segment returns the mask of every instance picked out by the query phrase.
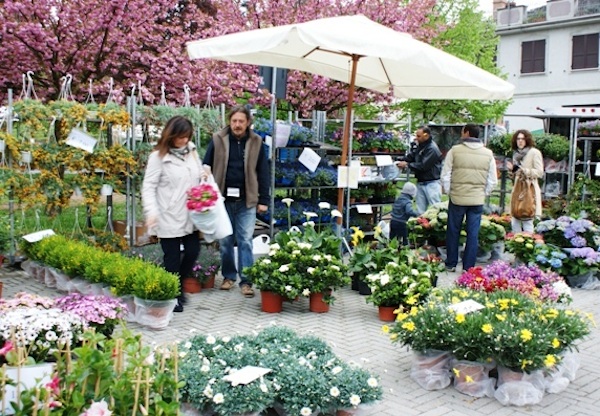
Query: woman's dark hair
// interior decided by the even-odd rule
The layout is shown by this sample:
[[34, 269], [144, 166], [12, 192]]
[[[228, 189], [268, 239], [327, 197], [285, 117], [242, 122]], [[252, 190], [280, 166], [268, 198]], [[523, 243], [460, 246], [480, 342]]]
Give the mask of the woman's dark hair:
[[526, 146], [531, 148], [535, 147], [535, 142], [532, 135], [530, 131], [524, 129], [520, 129], [515, 132], [512, 137], [511, 142], [511, 146], [512, 150], [514, 150], [518, 149], [517, 142], [517, 137], [521, 134], [523, 134], [525, 138]]
[[228, 120], [230, 121], [234, 114], [238, 113], [242, 113], [246, 115], [249, 124], [253, 123], [252, 122], [252, 116], [249, 109], [247, 107], [240, 105], [233, 107], [230, 111], [228, 115]]
[[191, 138], [193, 134], [194, 130], [192, 123], [186, 118], [181, 116], [175, 116], [168, 120], [162, 131], [161, 137], [155, 147], [155, 150], [158, 150], [161, 157], [167, 154], [169, 150], [173, 145], [174, 140], [178, 138], [185, 137]]

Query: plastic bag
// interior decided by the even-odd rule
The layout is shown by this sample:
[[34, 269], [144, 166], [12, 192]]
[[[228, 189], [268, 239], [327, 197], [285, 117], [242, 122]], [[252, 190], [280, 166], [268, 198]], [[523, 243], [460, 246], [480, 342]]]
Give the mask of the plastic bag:
[[535, 371], [531, 373], [517, 372], [502, 367], [498, 367], [498, 387], [493, 395], [502, 405], [510, 405], [521, 406], [537, 404], [543, 399], [545, 389], [543, 372], [539, 371]]
[[390, 226], [389, 222], [383, 220], [378, 223], [378, 227], [382, 228], [381, 229], [382, 236], [387, 239], [389, 239], [390, 231]]
[[173, 316], [173, 310], [177, 303], [177, 299], [167, 300], [162, 301], [142, 299], [134, 296], [135, 310], [135, 318], [136, 322], [144, 326], [155, 329], [163, 329], [167, 327]]
[[414, 357], [410, 375], [411, 379], [415, 381], [423, 388], [427, 390], [437, 390], [445, 388], [451, 383], [450, 362], [452, 357], [449, 352], [434, 350], [430, 350], [425, 352], [414, 352]]
[[489, 377], [489, 372], [494, 366], [494, 364], [461, 360], [457, 360], [452, 362], [452, 370], [454, 377], [454, 385], [455, 389], [464, 394], [475, 397], [494, 397], [494, 389], [497, 379]]

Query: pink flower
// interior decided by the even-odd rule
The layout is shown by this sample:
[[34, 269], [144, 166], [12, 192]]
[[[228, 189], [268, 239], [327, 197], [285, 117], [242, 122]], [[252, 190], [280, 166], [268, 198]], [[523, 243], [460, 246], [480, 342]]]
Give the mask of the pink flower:
[[104, 399], [99, 402], [93, 402], [89, 409], [83, 413], [79, 416], [111, 416], [113, 412], [108, 409], [108, 405]]
[[11, 341], [10, 340], [6, 340], [4, 345], [0, 350], [0, 356], [6, 356], [7, 353], [13, 350], [13, 345]]
[[187, 192], [188, 198], [186, 205], [187, 209], [192, 211], [201, 212], [208, 211], [215, 207], [219, 197], [219, 194], [215, 184], [202, 183], [201, 184], [193, 187]]

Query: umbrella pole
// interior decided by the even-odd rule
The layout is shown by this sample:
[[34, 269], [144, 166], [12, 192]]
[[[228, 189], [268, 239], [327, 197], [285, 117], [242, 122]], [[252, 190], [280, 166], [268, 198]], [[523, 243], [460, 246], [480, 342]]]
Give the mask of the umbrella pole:
[[[350, 127], [352, 124], [352, 109], [355, 87], [355, 83], [358, 61], [360, 57], [359, 55], [352, 55], [352, 63], [351, 74], [347, 105], [342, 142], [342, 150], [340, 166], [346, 166], [348, 157], [349, 145]], [[344, 188], [338, 188], [338, 209], [343, 216], [343, 218], [348, 218], [348, 215], [344, 215]], [[350, 178], [350, 174], [349, 167], [347, 167], [347, 177]], [[338, 217], [338, 225], [342, 224], [342, 218]], [[347, 185], [345, 189], [349, 189]]]

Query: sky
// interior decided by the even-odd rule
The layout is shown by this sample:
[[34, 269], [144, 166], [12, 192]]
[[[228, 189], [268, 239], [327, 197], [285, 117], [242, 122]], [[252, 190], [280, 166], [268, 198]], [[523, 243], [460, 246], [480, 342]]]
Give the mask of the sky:
[[[547, 0], [515, 0], [516, 5], [523, 5], [527, 6], [528, 10], [530, 10], [540, 6], [546, 4]], [[492, 10], [493, 0], [479, 0], [480, 7], [482, 11], [486, 12], [487, 14], [491, 14]]]

